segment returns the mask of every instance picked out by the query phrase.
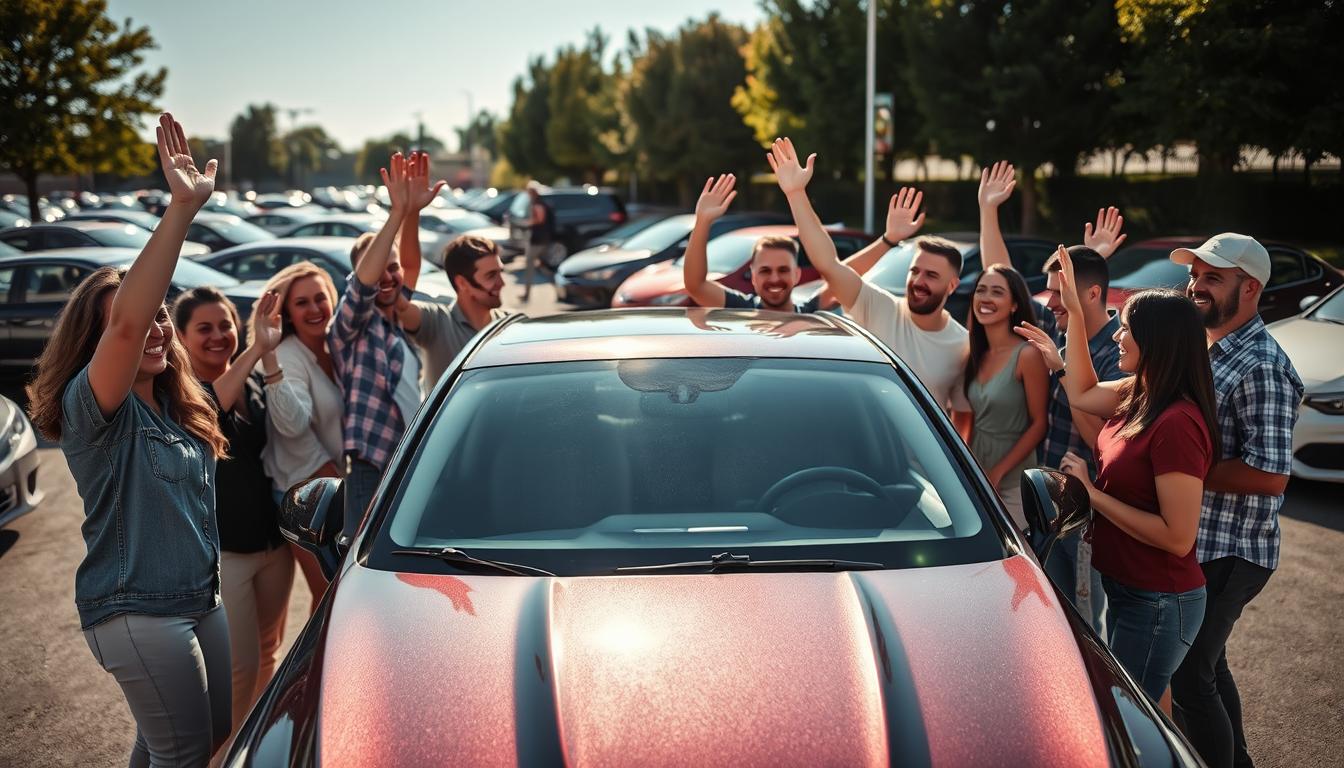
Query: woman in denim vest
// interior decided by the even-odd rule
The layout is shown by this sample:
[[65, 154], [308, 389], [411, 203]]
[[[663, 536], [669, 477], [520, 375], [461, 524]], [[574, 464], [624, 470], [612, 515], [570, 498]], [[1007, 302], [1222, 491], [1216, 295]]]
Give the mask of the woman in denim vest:
[[110, 267], [97, 270], [75, 289], [37, 365], [37, 376], [28, 388], [32, 420], [47, 437], [60, 443], [84, 505], [83, 535], [88, 552], [76, 572], [76, 605], [86, 640], [99, 663], [120, 684], [138, 728], [130, 765], [204, 766], [230, 731], [229, 643], [227, 621], [219, 599], [219, 540], [215, 517], [215, 464], [228, 450], [213, 407], [191, 370], [163, 303], [189, 224], [213, 192], [216, 162], [212, 159], [202, 172], [195, 167], [182, 126], [165, 113], [156, 132], [160, 158], [173, 200], [133, 266], [123, 273]]

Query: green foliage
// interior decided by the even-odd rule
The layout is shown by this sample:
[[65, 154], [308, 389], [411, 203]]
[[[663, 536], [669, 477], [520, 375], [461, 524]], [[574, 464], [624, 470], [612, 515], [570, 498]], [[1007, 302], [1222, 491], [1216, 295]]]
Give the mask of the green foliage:
[[277, 126], [277, 107], [272, 104], [249, 105], [243, 113], [236, 116], [231, 126], [230, 135], [232, 150], [232, 171], [236, 180], [254, 185], [280, 181], [288, 162], [285, 145], [279, 138]]
[[328, 153], [340, 151], [334, 140], [330, 138], [319, 125], [300, 126], [287, 134], [280, 140], [284, 147], [288, 162], [288, 182], [292, 187], [305, 187], [305, 174], [322, 170], [327, 162]]
[[155, 100], [161, 96], [166, 73], [136, 71], [143, 62], [142, 52], [155, 46], [148, 29], [133, 27], [128, 19], [121, 28], [108, 18], [104, 0], [3, 0], [0, 4], [0, 165], [25, 181], [36, 221], [37, 176], [91, 171], [131, 175], [152, 171], [156, 158], [154, 147], [140, 140], [137, 132], [146, 114], [158, 111]]
[[550, 120], [550, 71], [543, 58], [539, 57], [529, 62], [528, 78], [519, 77], [514, 83], [514, 96], [508, 119], [501, 127], [499, 133], [500, 150], [517, 173], [534, 178], [551, 178], [558, 172], [547, 145], [547, 126]]
[[467, 126], [454, 129], [457, 136], [459, 151], [465, 152], [472, 148], [480, 147], [492, 158], [498, 155], [498, 125], [495, 116], [488, 111], [482, 110], [472, 117]]
[[441, 140], [427, 133], [418, 144], [417, 139], [400, 132], [388, 137], [367, 140], [359, 152], [355, 161], [355, 172], [359, 183], [374, 184], [381, 184], [380, 169], [387, 166], [392, 155], [397, 152], [406, 154], [415, 149], [423, 149], [433, 154], [445, 151], [445, 146]]
[[605, 169], [619, 160], [619, 142], [611, 141], [612, 136], [620, 130], [617, 96], [619, 73], [608, 73], [602, 64], [608, 41], [599, 30], [593, 30], [583, 48], [568, 46], [559, 49], [549, 74], [549, 119], [545, 127], [546, 146], [557, 169], [585, 177], [592, 182], [601, 182]]

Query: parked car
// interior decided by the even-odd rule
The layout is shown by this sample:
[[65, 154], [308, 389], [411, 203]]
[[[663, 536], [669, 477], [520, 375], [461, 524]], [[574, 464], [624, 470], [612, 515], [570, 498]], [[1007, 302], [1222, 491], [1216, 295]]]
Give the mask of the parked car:
[[[284, 238], [240, 245], [201, 258], [200, 262], [239, 281], [267, 281], [283, 268], [302, 261], [310, 261], [325, 270], [332, 278], [339, 293], [344, 291], [347, 277], [352, 271], [350, 254], [354, 239], [345, 237], [310, 237], [306, 238]], [[424, 263], [417, 284], [417, 298], [447, 302], [454, 300], [456, 295], [448, 276], [436, 265]]]
[[[24, 218], [30, 218], [31, 211], [29, 203], [29, 198], [25, 195], [7, 194], [0, 197], [0, 209], [8, 210]], [[45, 198], [38, 198], [38, 214], [41, 221], [49, 223], [58, 221], [64, 218], [67, 212], [63, 207], [53, 204]]]
[[[954, 243], [963, 256], [963, 262], [958, 285], [944, 306], [953, 318], [963, 325], [967, 323], [974, 286], [983, 270], [977, 232], [955, 232], [936, 235]], [[1033, 294], [1044, 291], [1047, 277], [1043, 272], [1044, 266], [1057, 248], [1057, 243], [1041, 238], [1013, 235], [1006, 235], [1005, 241], [1013, 267], [1023, 276]], [[904, 296], [907, 276], [916, 252], [913, 240], [905, 242], [887, 252], [864, 277], [873, 284], [897, 296]], [[805, 300], [821, 289], [821, 283], [800, 286], [795, 293], [795, 300]], [[827, 308], [840, 313], [842, 308], [835, 304]]]
[[25, 227], [30, 226], [31, 222], [25, 215], [21, 215], [8, 209], [0, 209], [0, 229], [5, 229], [13, 227]]
[[[750, 278], [750, 257], [756, 241], [765, 236], [788, 236], [797, 240], [797, 228], [791, 225], [770, 225], [738, 230], [715, 238], [710, 241], [707, 251], [709, 278], [736, 290], [750, 294], [755, 293]], [[674, 260], [646, 267], [635, 273], [619, 286], [612, 300], [612, 307], [665, 306], [691, 306], [692, 302], [684, 286], [682, 256]], [[831, 233], [840, 258], [845, 258], [867, 245], [873, 238], [857, 230], [833, 229]], [[818, 280], [820, 276], [799, 244], [800, 284]]]
[[1023, 477], [1031, 535], [1019, 533], [944, 413], [895, 354], [841, 317], [731, 311], [642, 310], [502, 319], [472, 340], [414, 417], [348, 550], [337, 539], [345, 490], [338, 479], [316, 479], [289, 490], [280, 515], [285, 535], [315, 554], [331, 585], [235, 738], [225, 765], [303, 765], [357, 753], [361, 763], [643, 765], [706, 764], [745, 754], [761, 764], [874, 765], [1200, 765], [1189, 746], [1053, 585], [1038, 564], [1058, 537], [1086, 523], [1092, 512], [1080, 484], [1034, 469]]
[[[569, 256], [557, 269], [554, 278], [557, 300], [585, 307], [609, 307], [616, 291], [627, 278], [644, 267], [678, 258], [684, 253], [696, 217], [692, 214], [684, 214], [666, 218], [632, 236], [619, 246], [601, 246], [584, 250]], [[728, 214], [716, 220], [709, 231], [711, 239], [742, 228], [788, 223], [789, 215], [763, 212]]]
[[[619, 196], [609, 189], [589, 186], [573, 188], [541, 188], [540, 197], [554, 217], [552, 246], [542, 260], [552, 268], [556, 268], [571, 254], [583, 249], [590, 240], [626, 222], [628, 218], [624, 205]], [[521, 245], [527, 244], [530, 239], [531, 200], [528, 194], [524, 192], [514, 198], [508, 209], [508, 226], [511, 240]]]
[[589, 239], [585, 244], [586, 248], [593, 248], [604, 245], [618, 246], [635, 235], [651, 226], [672, 216], [688, 213], [688, 211], [672, 209], [648, 211], [637, 214], [630, 210], [636, 206], [632, 205], [627, 209], [628, 217], [627, 221], [602, 234]]
[[[72, 221], [28, 226], [0, 231], [0, 241], [27, 253], [55, 249], [108, 247], [142, 249], [149, 239], [150, 233], [138, 225], [116, 222], [78, 220]], [[210, 250], [200, 242], [195, 242], [190, 238], [181, 248], [181, 255], [189, 257], [206, 253]]]
[[0, 394], [0, 528], [35, 509], [44, 497], [38, 480], [40, 460], [34, 428], [21, 407], [16, 402]]
[[[140, 248], [103, 247], [50, 250], [0, 258], [0, 367], [28, 371], [45, 346], [58, 316], [76, 285], [94, 271], [104, 266], [128, 267], [140, 253]], [[175, 267], [168, 293], [169, 301], [182, 291], [201, 286], [213, 286], [233, 300], [244, 320], [250, 315], [251, 307], [260, 294], [261, 284], [245, 285], [207, 266], [188, 259], [180, 259]]]
[[[1294, 316], [1300, 312], [1300, 303], [1306, 296], [1323, 296], [1344, 282], [1344, 275], [1321, 259], [1301, 249], [1282, 243], [1266, 241], [1264, 245], [1269, 252], [1271, 264], [1271, 276], [1262, 293], [1259, 312], [1266, 323]], [[1204, 242], [1204, 238], [1190, 237], [1171, 237], [1143, 241], [1120, 249], [1108, 262], [1110, 274], [1109, 307], [1118, 310], [1132, 293], [1149, 288], [1167, 287], [1184, 290], [1189, 279], [1189, 267], [1172, 262], [1169, 257], [1172, 250], [1179, 248], [1196, 248]]]
[[1293, 435], [1292, 475], [1306, 479], [1344, 483], [1344, 360], [1338, 352], [1344, 349], [1344, 287], [1340, 287], [1323, 300], [1311, 301], [1312, 296], [1302, 300], [1308, 307], [1297, 316], [1269, 324], [1269, 331], [1286, 353], [1301, 377], [1306, 390]]
[[196, 214], [188, 230], [188, 239], [203, 244], [211, 251], [216, 251], [246, 243], [264, 241], [274, 239], [275, 235], [232, 214], [218, 213], [203, 211]]
[[[386, 221], [385, 217], [372, 214], [332, 214], [322, 219], [300, 224], [279, 234], [281, 238], [322, 236], [355, 237], [367, 232], [378, 232]], [[442, 264], [442, 251], [455, 236], [440, 234], [426, 229], [422, 226], [419, 231], [419, 239], [424, 259], [432, 263]]]
[[152, 232], [161, 222], [160, 217], [146, 210], [113, 209], [93, 209], [72, 213], [67, 216], [66, 221], [98, 221], [116, 223], [133, 224], [148, 232]]
[[245, 218], [247, 222], [277, 235], [293, 229], [300, 225], [324, 219], [328, 216], [327, 210], [317, 206], [305, 206], [300, 208], [273, 208]]

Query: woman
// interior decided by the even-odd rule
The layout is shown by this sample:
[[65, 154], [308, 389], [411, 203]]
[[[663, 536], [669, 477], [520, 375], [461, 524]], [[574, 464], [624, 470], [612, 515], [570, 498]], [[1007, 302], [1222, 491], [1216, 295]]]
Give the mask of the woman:
[[[267, 382], [283, 377], [273, 352], [280, 339], [279, 328], [262, 325], [248, 348], [238, 356], [240, 322], [235, 304], [213, 287], [198, 287], [179, 296], [173, 306], [174, 322], [194, 373], [217, 405], [220, 429], [229, 442], [228, 457], [218, 465], [216, 503], [222, 553], [220, 574], [222, 598], [229, 617], [232, 681], [233, 723], [240, 724], [275, 669], [283, 636], [293, 578], [293, 560], [279, 529], [271, 481], [263, 467], [262, 454], [267, 441], [267, 406], [261, 376], [251, 375], [259, 359]], [[263, 294], [253, 311], [264, 317], [270, 315], [278, 302], [275, 294]]]
[[1048, 373], [1040, 353], [1013, 333], [1013, 328], [1033, 322], [1033, 309], [1027, 284], [1017, 271], [1000, 265], [990, 265], [976, 281], [969, 319], [969, 351], [959, 392], [954, 392], [954, 422], [1020, 530], [1027, 526], [1020, 495], [1020, 479], [1023, 471], [1034, 463], [1036, 451], [1045, 436], [1048, 389]]
[[195, 167], [182, 126], [165, 113], [156, 131], [159, 156], [173, 200], [130, 270], [98, 269], [74, 290], [38, 362], [36, 377], [27, 389], [33, 423], [62, 448], [84, 504], [83, 535], [87, 552], [76, 572], [75, 596], [81, 627], [95, 659], [121, 686], [138, 728], [130, 765], [204, 765], [230, 732], [230, 708], [228, 624], [217, 586], [219, 542], [215, 517], [215, 465], [228, 449], [210, 401], [194, 377], [163, 301], [191, 220], [213, 192], [217, 161], [207, 163], [203, 173]]
[[[1218, 435], [1212, 379], [1202, 321], [1193, 303], [1175, 291], [1155, 290], [1135, 294], [1124, 304], [1114, 339], [1119, 346], [1121, 370], [1133, 375], [1119, 381], [1099, 383], [1088, 354], [1086, 334], [1067, 334], [1067, 357], [1069, 364], [1063, 380], [1071, 406], [1106, 420], [1096, 440], [1097, 473], [1095, 485], [1090, 481], [1086, 464], [1076, 454], [1067, 453], [1060, 469], [1082, 481], [1097, 513], [1092, 528], [1093, 565], [1102, 575], [1108, 602], [1109, 645], [1114, 653], [1154, 700], [1163, 700], [1171, 676], [1185, 656], [1201, 625], [1206, 605], [1205, 580], [1194, 551], [1200, 513], [1204, 477], [1210, 467]], [[1060, 247], [1060, 298], [1069, 314], [1069, 329], [1085, 327], [1069, 254]], [[1061, 370], [1065, 364], [1049, 337], [1036, 328], [1021, 326], [1018, 331], [1042, 352], [1050, 368]]]
[[[313, 477], [339, 477], [343, 454], [342, 431], [344, 399], [334, 374], [325, 336], [338, 298], [334, 284], [328, 272], [309, 262], [299, 262], [280, 271], [267, 282], [265, 292], [276, 295], [282, 338], [275, 352], [284, 377], [266, 386], [272, 432], [263, 457], [278, 494]], [[294, 545], [290, 545], [313, 596], [312, 609], [328, 585], [314, 557]], [[253, 314], [254, 325], [263, 317], [258, 313]]]

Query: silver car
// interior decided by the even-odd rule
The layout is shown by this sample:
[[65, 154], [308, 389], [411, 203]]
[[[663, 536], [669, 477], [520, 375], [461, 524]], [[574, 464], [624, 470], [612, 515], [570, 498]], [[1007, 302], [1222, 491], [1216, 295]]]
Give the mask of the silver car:
[[7, 397], [0, 395], [0, 528], [33, 510], [41, 501], [44, 495], [38, 486], [38, 469], [40, 461], [34, 428], [18, 404]]

